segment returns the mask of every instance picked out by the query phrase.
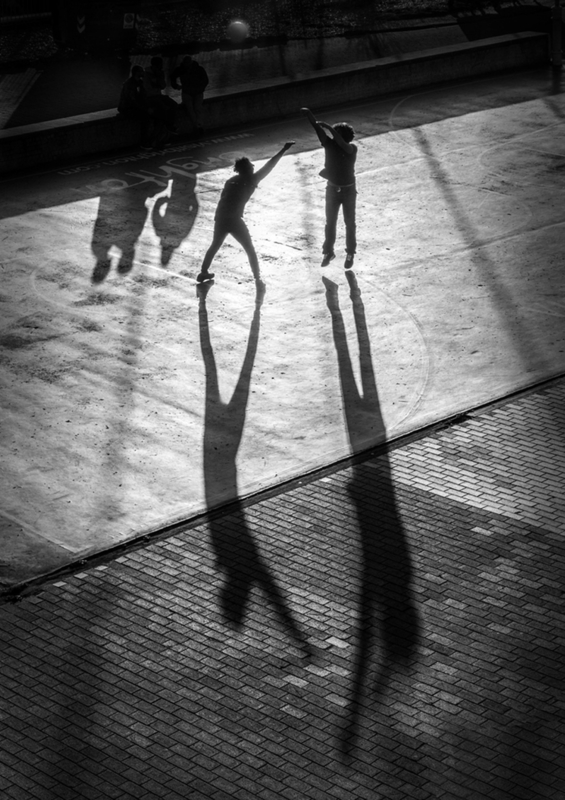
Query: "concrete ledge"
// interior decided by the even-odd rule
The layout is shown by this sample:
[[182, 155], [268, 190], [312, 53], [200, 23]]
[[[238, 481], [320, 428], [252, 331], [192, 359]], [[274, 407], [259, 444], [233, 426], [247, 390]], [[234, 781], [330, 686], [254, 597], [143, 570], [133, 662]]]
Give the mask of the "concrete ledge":
[[[302, 106], [311, 106], [318, 109], [350, 101], [354, 102], [437, 83], [548, 63], [548, 36], [542, 33], [526, 32], [373, 60], [314, 72], [292, 78], [282, 77], [208, 93], [205, 104], [206, 126], [209, 131], [292, 115]], [[139, 125], [119, 117], [114, 109], [22, 127], [0, 130], [0, 174], [14, 171], [137, 146], [139, 142]]]

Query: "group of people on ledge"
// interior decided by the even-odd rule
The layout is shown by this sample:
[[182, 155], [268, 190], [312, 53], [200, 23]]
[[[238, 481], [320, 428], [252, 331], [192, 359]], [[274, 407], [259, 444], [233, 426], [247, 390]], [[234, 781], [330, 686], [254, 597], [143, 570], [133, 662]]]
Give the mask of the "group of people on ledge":
[[[162, 58], [154, 57], [148, 70], [138, 65], [132, 67], [130, 78], [123, 85], [118, 109], [119, 113], [142, 121], [142, 147], [162, 147], [171, 134], [178, 133], [179, 111], [184, 107], [196, 136], [203, 134], [202, 119], [203, 94], [209, 80], [205, 69], [188, 55], [170, 74], [170, 84], [175, 89], [181, 89], [182, 105], [164, 93], [166, 79]], [[355, 167], [357, 148], [353, 141], [355, 134], [350, 124], [342, 122], [333, 125], [317, 120], [309, 108], [301, 109], [314, 129], [325, 152], [325, 164], [319, 175], [326, 180], [325, 214], [326, 219], [322, 266], [326, 268], [335, 257], [336, 224], [341, 209], [346, 231], [346, 253], [344, 266], [347, 271], [353, 267], [356, 248], [356, 188]], [[223, 188], [215, 214], [213, 239], [205, 255], [196, 281], [200, 283], [212, 281], [215, 275], [208, 269], [228, 234], [237, 240], [246, 252], [256, 284], [262, 285], [259, 262], [249, 231], [243, 217], [245, 207], [261, 181], [270, 173], [294, 142], [289, 141], [257, 171], [248, 157], [238, 158], [234, 165], [235, 176], [228, 179]]]
[[163, 146], [171, 136], [180, 133], [183, 112], [187, 118], [192, 133], [197, 137], [203, 134], [202, 113], [204, 92], [209, 82], [206, 70], [190, 56], [185, 56], [177, 67], [170, 72], [169, 79], [170, 85], [173, 89], [181, 91], [181, 104], [164, 92], [167, 87], [167, 78], [162, 57], [156, 56], [151, 59], [150, 66], [146, 69], [139, 65], [132, 66], [130, 77], [123, 84], [118, 105], [118, 112], [126, 118], [138, 120], [141, 124], [142, 140], [142, 148], [158, 148]]

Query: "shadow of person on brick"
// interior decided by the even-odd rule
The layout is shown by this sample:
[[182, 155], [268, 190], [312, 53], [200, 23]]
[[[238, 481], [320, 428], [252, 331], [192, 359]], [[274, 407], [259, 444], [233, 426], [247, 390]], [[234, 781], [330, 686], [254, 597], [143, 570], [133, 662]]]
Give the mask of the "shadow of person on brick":
[[[244, 429], [253, 368], [258, 344], [260, 325], [260, 313], [265, 289], [261, 282], [256, 285], [255, 309], [252, 320], [244, 359], [236, 386], [229, 401], [224, 403], [220, 395], [217, 368], [210, 335], [206, 296], [213, 282], [198, 285], [199, 307], [199, 325], [202, 357], [204, 361], [206, 390], [203, 453], [203, 467], [206, 503], [210, 512], [208, 524], [217, 567], [222, 574], [224, 582], [220, 592], [220, 606], [225, 622], [238, 629], [243, 626], [251, 590], [255, 585], [262, 590], [272, 605], [282, 625], [303, 653], [310, 656], [310, 648], [307, 639], [296, 622], [283, 593], [256, 545], [247, 521], [244, 508], [238, 497], [237, 466], [236, 460]], [[215, 514], [213, 509], [222, 498], [232, 501], [226, 510]]]
[[[391, 678], [399, 671], [409, 669], [416, 662], [420, 628], [418, 615], [412, 593], [412, 567], [407, 544], [397, 506], [387, 453], [383, 452], [368, 465], [363, 462], [354, 463], [348, 490], [355, 508], [360, 540], [360, 575], [357, 646], [353, 671], [352, 689], [347, 719], [341, 734], [340, 751], [347, 761], [353, 752], [366, 697], [373, 703], [387, 692]], [[366, 449], [368, 438], [376, 442], [384, 442], [386, 432], [381, 412], [363, 303], [355, 274], [346, 272], [359, 350], [359, 366], [362, 386], [360, 391], [355, 378], [343, 317], [339, 304], [337, 284], [323, 277], [327, 304], [331, 314], [333, 338], [337, 356], [345, 420], [351, 450], [354, 454]]]

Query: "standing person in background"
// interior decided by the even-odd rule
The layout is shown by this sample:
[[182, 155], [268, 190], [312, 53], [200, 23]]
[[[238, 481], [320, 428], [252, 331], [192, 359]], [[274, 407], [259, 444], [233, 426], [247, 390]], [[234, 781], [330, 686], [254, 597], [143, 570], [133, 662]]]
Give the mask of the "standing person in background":
[[148, 117], [147, 97], [144, 85], [144, 70], [139, 64], [132, 67], [129, 78], [123, 83], [118, 104], [118, 112], [123, 115], [132, 118], [136, 117], [140, 119]]
[[144, 69], [138, 65], [134, 65], [131, 70], [130, 77], [123, 83], [118, 104], [118, 113], [126, 118], [138, 120], [141, 128], [141, 148], [151, 148], [155, 143], [156, 139], [152, 116], [149, 106], [148, 99], [144, 84]]
[[178, 133], [177, 119], [179, 107], [174, 99], [163, 93], [166, 86], [166, 81], [165, 72], [163, 68], [163, 58], [156, 56], [151, 59], [150, 67], [144, 71], [144, 86], [148, 101], [149, 107], [153, 109], [156, 116], [162, 120], [169, 131], [173, 133]]
[[206, 70], [190, 56], [185, 56], [179, 66], [171, 72], [171, 86], [175, 89], [181, 89], [183, 106], [186, 110], [190, 121], [194, 127], [197, 136], [202, 135], [204, 131], [202, 119], [204, 91], [209, 82]]
[[162, 92], [166, 87], [166, 79], [163, 67], [163, 59], [158, 56], [151, 57], [150, 67], [144, 71], [144, 84], [146, 91], [149, 96], [162, 96]]
[[325, 210], [326, 214], [325, 239], [323, 246], [323, 258], [321, 266], [327, 266], [335, 258], [334, 245], [335, 245], [337, 220], [340, 207], [342, 208], [346, 232], [346, 256], [344, 264], [345, 269], [352, 269], [356, 250], [356, 189], [355, 166], [357, 147], [352, 142], [355, 134], [353, 129], [348, 123], [340, 122], [332, 126], [325, 122], [317, 121], [311, 111], [307, 108], [300, 109], [307, 117], [314, 129], [325, 151], [325, 167], [319, 174], [327, 180]]

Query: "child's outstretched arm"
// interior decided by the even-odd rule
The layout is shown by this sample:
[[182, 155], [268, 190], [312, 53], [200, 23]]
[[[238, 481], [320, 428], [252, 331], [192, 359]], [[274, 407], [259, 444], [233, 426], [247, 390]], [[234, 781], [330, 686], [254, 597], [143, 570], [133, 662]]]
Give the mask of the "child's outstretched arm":
[[294, 145], [295, 141], [289, 141], [281, 148], [277, 154], [270, 159], [265, 165], [255, 172], [255, 178], [257, 182], [261, 180], [269, 174], [280, 160], [286, 151]]
[[321, 143], [323, 146], [328, 137], [323, 129], [326, 124], [316, 120], [313, 114], [309, 108], [302, 108], [301, 111], [305, 114], [315, 131]]

